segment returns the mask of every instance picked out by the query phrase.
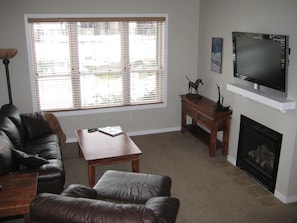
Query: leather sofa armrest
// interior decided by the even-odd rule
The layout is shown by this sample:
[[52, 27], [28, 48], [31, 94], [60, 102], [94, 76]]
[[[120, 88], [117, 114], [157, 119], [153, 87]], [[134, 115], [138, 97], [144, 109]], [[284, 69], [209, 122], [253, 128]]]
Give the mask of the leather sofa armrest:
[[175, 223], [179, 208], [180, 204], [179, 199], [171, 197], [155, 197], [150, 199], [145, 203], [145, 207], [152, 209], [157, 216], [162, 219], [167, 223]]
[[60, 142], [60, 143], [64, 144], [66, 141], [66, 136], [62, 129], [58, 119], [57, 118], [53, 113], [49, 112], [44, 112], [44, 115], [50, 126], [53, 131], [54, 132], [58, 135]]
[[156, 216], [152, 210], [143, 206], [127, 204], [117, 204], [110, 202], [99, 200], [81, 198], [77, 198], [46, 193], [41, 193], [35, 197], [30, 206], [30, 216], [29, 223], [51, 223], [55, 222], [72, 223], [83, 223], [87, 222], [98, 223], [120, 223], [124, 222], [135, 223], [142, 222], [151, 223], [155, 223], [159, 222]]
[[12, 170], [13, 164], [13, 160], [12, 147], [13, 147], [10, 141], [6, 135], [2, 132], [0, 130], [0, 176], [9, 174]]
[[80, 198], [86, 198], [95, 199], [97, 195], [97, 191], [90, 187], [84, 185], [76, 184], [70, 184], [61, 194], [61, 195]]

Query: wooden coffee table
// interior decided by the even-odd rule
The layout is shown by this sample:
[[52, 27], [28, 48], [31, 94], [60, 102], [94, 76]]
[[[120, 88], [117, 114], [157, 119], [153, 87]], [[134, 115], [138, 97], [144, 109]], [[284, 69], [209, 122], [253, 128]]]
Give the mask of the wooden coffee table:
[[98, 131], [89, 133], [87, 129], [79, 129], [74, 131], [78, 141], [79, 149], [79, 153], [80, 157], [84, 157], [88, 164], [88, 170], [89, 184], [92, 188], [95, 184], [95, 168], [96, 166], [126, 162], [132, 162], [132, 168], [133, 172], [139, 172], [139, 162], [142, 152], [130, 138], [125, 132], [123, 134], [119, 135], [113, 137]]
[[14, 174], [0, 177], [0, 183], [3, 187], [0, 193], [0, 218], [5, 217], [21, 215], [24, 215], [25, 222], [27, 222], [29, 216], [30, 210], [30, 206], [31, 202], [36, 195], [37, 189], [37, 173], [27, 173], [25, 174]]

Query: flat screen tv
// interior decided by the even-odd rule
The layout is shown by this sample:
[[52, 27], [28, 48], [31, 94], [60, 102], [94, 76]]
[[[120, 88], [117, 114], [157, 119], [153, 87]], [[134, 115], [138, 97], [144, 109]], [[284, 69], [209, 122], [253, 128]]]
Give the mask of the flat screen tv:
[[257, 90], [276, 96], [286, 98], [287, 96], [287, 81], [288, 59], [288, 36], [284, 35], [256, 33], [240, 32], [232, 32], [233, 48], [234, 77], [241, 80], [241, 83], [249, 83], [250, 86]]

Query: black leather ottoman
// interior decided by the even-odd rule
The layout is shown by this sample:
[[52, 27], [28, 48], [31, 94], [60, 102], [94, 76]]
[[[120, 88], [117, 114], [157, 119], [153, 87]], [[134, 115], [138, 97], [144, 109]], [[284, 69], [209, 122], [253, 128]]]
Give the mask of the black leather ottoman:
[[164, 196], [171, 196], [171, 178], [167, 176], [162, 176], [149, 174], [139, 173], [108, 170], [103, 175], [93, 188], [97, 191], [97, 199], [105, 200], [110, 201], [122, 203], [136, 203], [143, 204], [153, 197]]

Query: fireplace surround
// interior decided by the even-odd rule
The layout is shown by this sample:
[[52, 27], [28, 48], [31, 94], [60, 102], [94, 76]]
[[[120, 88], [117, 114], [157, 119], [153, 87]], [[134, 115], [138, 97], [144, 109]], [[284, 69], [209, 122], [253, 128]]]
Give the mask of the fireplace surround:
[[274, 193], [277, 175], [280, 152], [282, 140], [282, 134], [275, 131], [241, 114], [240, 122], [240, 126], [237, 158], [236, 165], [254, 178], [270, 191]]

